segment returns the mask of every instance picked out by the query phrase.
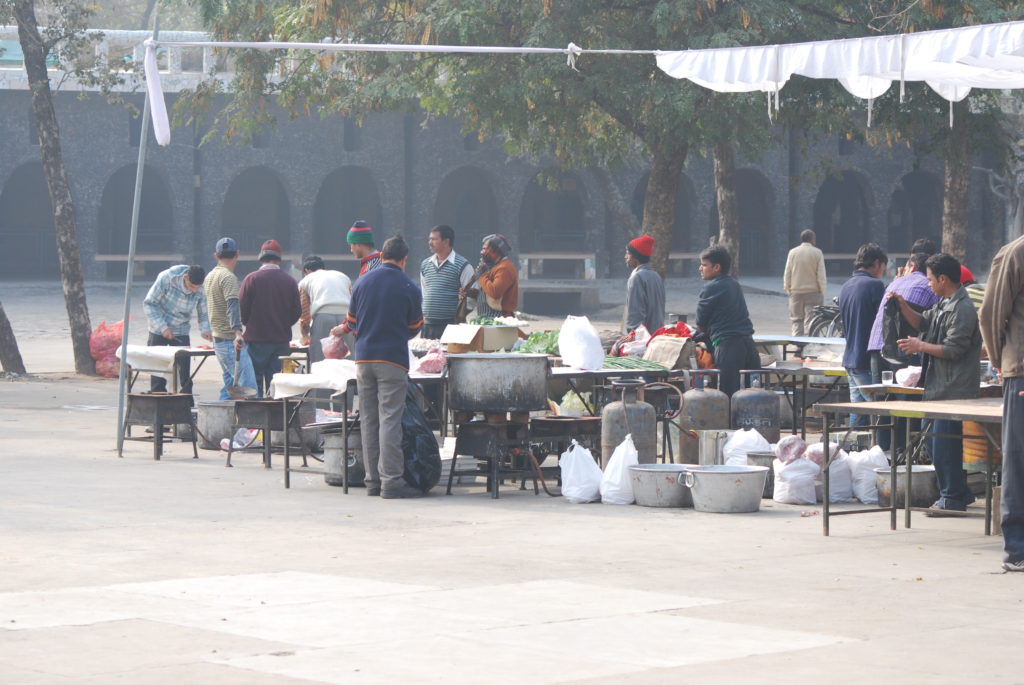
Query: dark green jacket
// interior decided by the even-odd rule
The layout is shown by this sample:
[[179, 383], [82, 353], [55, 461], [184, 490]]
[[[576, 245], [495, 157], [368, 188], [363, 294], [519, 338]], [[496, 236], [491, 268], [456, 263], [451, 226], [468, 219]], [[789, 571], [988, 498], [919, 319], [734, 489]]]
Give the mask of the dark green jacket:
[[956, 399], [969, 399], [978, 397], [980, 390], [980, 363], [981, 337], [977, 314], [964, 287], [960, 287], [950, 298], [945, 298], [922, 314], [921, 337], [924, 342], [942, 345], [944, 358], [925, 354], [922, 375], [925, 400]]

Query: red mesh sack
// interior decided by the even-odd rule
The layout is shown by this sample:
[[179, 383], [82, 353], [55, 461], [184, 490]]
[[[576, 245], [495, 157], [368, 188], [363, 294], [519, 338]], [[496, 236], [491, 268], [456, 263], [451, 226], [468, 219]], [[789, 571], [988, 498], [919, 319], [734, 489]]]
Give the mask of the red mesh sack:
[[92, 333], [90, 337], [90, 351], [92, 358], [98, 362], [108, 357], [114, 356], [116, 351], [120, 346], [123, 334], [123, 321], [118, 322], [108, 326], [104, 320]]

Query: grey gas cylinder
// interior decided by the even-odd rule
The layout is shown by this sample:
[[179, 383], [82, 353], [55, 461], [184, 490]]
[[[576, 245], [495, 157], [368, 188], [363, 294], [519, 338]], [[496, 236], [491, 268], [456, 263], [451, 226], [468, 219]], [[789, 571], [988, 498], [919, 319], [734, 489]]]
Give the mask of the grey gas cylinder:
[[[780, 436], [780, 408], [778, 396], [774, 393], [761, 388], [759, 381], [754, 380], [750, 387], [744, 388], [734, 393], [731, 399], [731, 409], [732, 427], [736, 429], [756, 429], [770, 444], [778, 443]], [[741, 374], [747, 376], [748, 382], [756, 371], [742, 371]]]
[[632, 440], [637, 450], [639, 464], [652, 464], [656, 462], [657, 438], [656, 412], [653, 406], [637, 399], [639, 390], [645, 385], [641, 380], [614, 380], [613, 386], [622, 399], [607, 403], [602, 412], [601, 453], [601, 468], [606, 466], [616, 448], [628, 434], [632, 436]]
[[726, 394], [714, 388], [705, 387], [705, 374], [716, 372], [711, 370], [690, 371], [693, 386], [683, 396], [683, 406], [680, 415], [680, 455], [683, 463], [699, 464], [699, 438], [696, 431], [726, 429], [730, 428], [730, 400]]

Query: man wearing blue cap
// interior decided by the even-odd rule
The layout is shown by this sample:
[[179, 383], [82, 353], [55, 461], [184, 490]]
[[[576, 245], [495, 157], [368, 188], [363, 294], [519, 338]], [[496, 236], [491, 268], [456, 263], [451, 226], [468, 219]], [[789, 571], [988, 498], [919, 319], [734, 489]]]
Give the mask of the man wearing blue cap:
[[220, 392], [220, 401], [231, 400], [228, 389], [233, 385], [236, 351], [240, 351], [238, 385], [255, 389], [256, 383], [251, 359], [244, 345], [239, 303], [239, 282], [234, 272], [239, 260], [239, 255], [236, 241], [229, 237], [222, 237], [216, 243], [214, 255], [218, 263], [205, 278], [204, 285], [209, 319], [213, 334], [213, 345], [222, 370], [224, 384]]

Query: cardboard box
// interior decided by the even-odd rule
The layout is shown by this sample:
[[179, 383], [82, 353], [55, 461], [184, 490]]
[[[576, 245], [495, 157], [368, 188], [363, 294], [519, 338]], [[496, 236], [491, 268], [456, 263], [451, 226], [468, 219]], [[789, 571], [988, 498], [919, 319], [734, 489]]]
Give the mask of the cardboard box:
[[691, 338], [683, 338], [664, 335], [660, 335], [651, 340], [643, 356], [644, 360], [657, 362], [669, 369], [691, 369], [690, 359], [694, 354], [694, 344]]
[[468, 324], [452, 324], [447, 326], [440, 339], [447, 347], [448, 353], [455, 354], [470, 352], [492, 352], [502, 350], [510, 351], [517, 339], [528, 337], [522, 330], [514, 326], [484, 326]]

